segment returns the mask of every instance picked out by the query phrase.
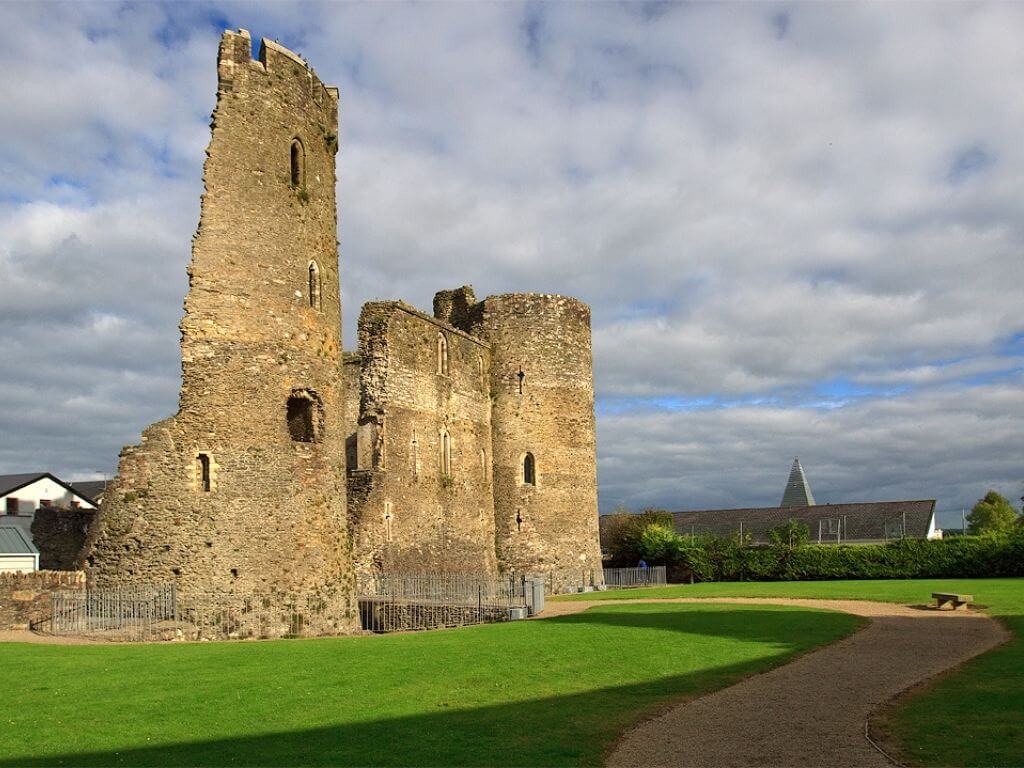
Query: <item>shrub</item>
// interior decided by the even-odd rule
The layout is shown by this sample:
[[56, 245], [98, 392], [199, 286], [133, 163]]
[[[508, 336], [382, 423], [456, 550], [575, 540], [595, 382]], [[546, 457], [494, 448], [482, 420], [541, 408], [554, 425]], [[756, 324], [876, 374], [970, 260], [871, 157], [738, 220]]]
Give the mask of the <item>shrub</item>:
[[801, 545], [745, 546], [731, 538], [684, 538], [658, 524], [648, 524], [638, 534], [636, 540], [637, 559], [644, 557], [649, 563], [669, 566], [672, 581], [752, 581], [923, 578], [958, 578], [1024, 576], [1024, 529], [1018, 528], [1008, 534], [957, 537], [946, 540], [905, 539], [884, 544], [850, 545]]

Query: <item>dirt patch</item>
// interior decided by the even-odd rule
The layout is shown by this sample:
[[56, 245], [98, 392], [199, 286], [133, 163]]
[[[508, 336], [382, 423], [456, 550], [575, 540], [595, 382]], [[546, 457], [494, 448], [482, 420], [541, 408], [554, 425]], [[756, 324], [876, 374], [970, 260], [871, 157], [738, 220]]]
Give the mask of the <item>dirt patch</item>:
[[61, 636], [24, 630], [0, 630], [0, 643], [17, 642], [39, 644], [64, 645], [74, 645], [93, 644], [104, 641], [90, 638], [71, 636]]
[[[756, 598], [680, 598], [624, 601], [635, 603], [699, 602], [788, 605], [842, 611], [869, 619], [867, 626], [846, 639], [804, 655], [767, 673], [756, 675], [730, 687], [681, 704], [625, 733], [608, 759], [610, 766], [888, 766], [893, 764], [867, 737], [866, 724], [873, 713], [897, 695], [1006, 641], [1010, 633], [1000, 622], [975, 611], [940, 611], [871, 601]], [[566, 615], [608, 603], [604, 601], [550, 602], [544, 616]]]

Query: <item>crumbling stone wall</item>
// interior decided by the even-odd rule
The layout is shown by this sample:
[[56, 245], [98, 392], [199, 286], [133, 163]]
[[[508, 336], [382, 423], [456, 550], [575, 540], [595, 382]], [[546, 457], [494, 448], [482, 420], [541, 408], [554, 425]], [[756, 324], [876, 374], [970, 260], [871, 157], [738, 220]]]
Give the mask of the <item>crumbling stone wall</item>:
[[67, 571], [75, 568], [90, 528], [97, 514], [96, 509], [41, 507], [35, 513], [31, 526], [33, 542], [40, 553], [40, 568], [44, 570], [54, 570]]
[[182, 323], [182, 384], [178, 414], [144, 430], [141, 443], [123, 450], [117, 479], [109, 487], [102, 512], [86, 546], [85, 561], [92, 582], [101, 585], [132, 581], [177, 582], [182, 595], [235, 595], [274, 590], [329, 594], [336, 605], [309, 634], [347, 631], [357, 627], [346, 526], [345, 439], [335, 189], [338, 96], [297, 55], [266, 39], [255, 61], [247, 31], [223, 35], [218, 60], [218, 94], [204, 174], [205, 192], [189, 270], [190, 283]]
[[367, 571], [495, 573], [494, 520], [490, 466], [491, 436], [488, 380], [489, 354], [488, 345], [451, 325], [400, 302], [377, 302], [364, 305], [359, 321], [360, 399], [355, 435], [355, 463], [350, 463], [349, 506], [358, 569]]
[[[269, 592], [314, 601], [319, 619], [302, 627], [307, 634], [350, 631], [358, 626], [353, 594], [355, 569], [494, 573], [496, 569], [565, 574], [575, 585], [581, 572], [594, 568], [600, 579], [589, 308], [570, 297], [515, 293], [478, 302], [470, 286], [437, 293], [432, 317], [398, 301], [370, 303], [361, 311], [358, 354], [342, 355], [335, 193], [338, 96], [296, 54], [266, 40], [254, 62], [249, 34], [225, 32], [218, 58], [218, 94], [206, 164], [201, 218], [193, 246], [182, 331], [182, 385], [177, 414], [145, 429], [140, 444], [127, 447], [80, 557], [94, 585], [175, 581], [183, 599], [237, 606], [240, 598]], [[534, 473], [523, 470], [527, 452], [536, 460]]]
[[[416, 571], [514, 571], [547, 575], [556, 591], [602, 580], [598, 531], [595, 437], [589, 309], [577, 300], [561, 296], [517, 294], [477, 301], [470, 286], [437, 292], [433, 319], [400, 302], [377, 302], [364, 306], [359, 325], [360, 402], [355, 425], [350, 422], [349, 507], [358, 568]], [[450, 433], [452, 450], [450, 481], [441, 472], [443, 429]], [[447, 373], [439, 372], [438, 337], [442, 335], [449, 359]], [[528, 452], [534, 461], [533, 478], [527, 478], [524, 463]], [[474, 522], [472, 510], [480, 509], [481, 523]]]
[[57, 571], [41, 570], [29, 573], [0, 573], [0, 630], [11, 630], [28, 629], [31, 622], [50, 615], [52, 594], [57, 590], [85, 590], [86, 576], [82, 571]]
[[[493, 452], [493, 479], [498, 557], [503, 571], [562, 574], [575, 585], [581, 573], [593, 570], [598, 584], [601, 578], [596, 475], [596, 444], [589, 307], [574, 298], [543, 294], [511, 294], [487, 298], [475, 315], [475, 332], [489, 343], [491, 352], [490, 384], [492, 403]], [[534, 483], [529, 483], [523, 473], [526, 453], [534, 459]]]

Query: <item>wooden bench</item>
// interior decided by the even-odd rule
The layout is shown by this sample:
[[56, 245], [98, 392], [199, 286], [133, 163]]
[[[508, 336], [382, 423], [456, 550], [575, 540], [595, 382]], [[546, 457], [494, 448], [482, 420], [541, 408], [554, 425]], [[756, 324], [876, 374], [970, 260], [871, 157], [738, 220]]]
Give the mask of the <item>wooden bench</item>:
[[955, 610], [961, 606], [969, 605], [973, 603], [973, 596], [968, 594], [948, 593], [934, 592], [932, 596], [936, 601], [936, 607], [941, 610], [948, 604], [952, 604], [952, 610]]

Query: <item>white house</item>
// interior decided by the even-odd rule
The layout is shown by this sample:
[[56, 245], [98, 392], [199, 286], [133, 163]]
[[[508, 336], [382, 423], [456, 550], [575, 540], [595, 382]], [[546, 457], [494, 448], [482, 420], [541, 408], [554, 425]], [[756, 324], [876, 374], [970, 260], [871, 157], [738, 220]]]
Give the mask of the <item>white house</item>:
[[[36, 510], [40, 507], [48, 507], [96, 509], [99, 504], [82, 488], [76, 488], [47, 472], [9, 475], [0, 475], [0, 525], [9, 526], [14, 524], [30, 535], [31, 525]], [[90, 492], [93, 484], [89, 483]]]
[[30, 536], [23, 531], [20, 526], [0, 525], [0, 573], [33, 572], [39, 570], [39, 552], [33, 544]]

